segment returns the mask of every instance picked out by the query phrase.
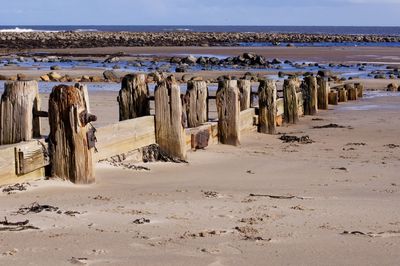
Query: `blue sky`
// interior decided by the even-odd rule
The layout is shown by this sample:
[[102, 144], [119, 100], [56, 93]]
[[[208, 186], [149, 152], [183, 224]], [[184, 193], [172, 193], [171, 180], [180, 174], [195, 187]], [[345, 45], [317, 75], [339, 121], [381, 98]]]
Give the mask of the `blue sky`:
[[309, 25], [386, 26], [400, 26], [400, 0], [250, 0], [2, 0], [0, 12], [0, 25]]

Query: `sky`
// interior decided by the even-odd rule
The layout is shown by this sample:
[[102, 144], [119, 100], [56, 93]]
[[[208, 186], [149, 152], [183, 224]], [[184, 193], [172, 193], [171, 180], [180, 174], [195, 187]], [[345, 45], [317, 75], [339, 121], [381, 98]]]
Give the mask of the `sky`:
[[400, 26], [400, 0], [0, 0], [2, 2], [0, 12], [0, 25], [279, 25], [340, 26]]

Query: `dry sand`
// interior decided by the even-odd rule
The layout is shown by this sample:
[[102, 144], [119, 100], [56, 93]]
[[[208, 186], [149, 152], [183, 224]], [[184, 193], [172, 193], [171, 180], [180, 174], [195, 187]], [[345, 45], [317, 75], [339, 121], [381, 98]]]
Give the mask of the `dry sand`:
[[[400, 182], [399, 178], [400, 160], [399, 136], [400, 120], [400, 94], [394, 94], [342, 104], [327, 111], [321, 111], [317, 117], [304, 117], [299, 124], [279, 128], [279, 132], [299, 136], [307, 135], [316, 143], [308, 144], [285, 144], [275, 136], [252, 133], [243, 136], [241, 147], [214, 145], [203, 151], [189, 152], [189, 164], [152, 163], [144, 165], [152, 171], [135, 171], [116, 168], [104, 163], [97, 164], [96, 184], [89, 186], [76, 186], [60, 181], [33, 181], [26, 191], [9, 195], [0, 192], [0, 217], [6, 217], [11, 222], [27, 220], [40, 229], [17, 232], [0, 232], [0, 265], [69, 265], [73, 264], [106, 265], [240, 265], [399, 265], [400, 235]], [[117, 117], [115, 93], [91, 94], [92, 111], [111, 124]], [[57, 206], [63, 213], [50, 212], [22, 215], [13, 213], [23, 206], [28, 206], [34, 202]], [[291, 199], [277, 199], [266, 197], [250, 197], [251, 193], [266, 195], [297, 196]], [[335, 123], [346, 127], [334, 129], [314, 129], [312, 127]], [[149, 219], [150, 223], [135, 224], [134, 221], [142, 218]], [[341, 234], [345, 231], [358, 231], [368, 234]], [[75, 216], [65, 215], [64, 211], [78, 211]], [[374, 83], [366, 87], [380, 86]]]

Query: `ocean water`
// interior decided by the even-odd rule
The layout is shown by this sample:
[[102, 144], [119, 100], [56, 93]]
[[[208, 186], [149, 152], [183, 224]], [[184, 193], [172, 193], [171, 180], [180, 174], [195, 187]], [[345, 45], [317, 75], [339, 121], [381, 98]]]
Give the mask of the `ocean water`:
[[113, 26], [99, 25], [81, 25], [69, 26], [65, 25], [55, 26], [48, 26], [44, 25], [40, 26], [26, 25], [15, 25], [1, 26], [0, 24], [0, 32], [21, 32], [44, 31], [54, 32], [61, 31], [74, 31], [78, 32], [83, 31], [99, 31], [118, 32], [122, 31], [133, 32], [174, 32], [178, 31], [185, 32], [249, 32], [260, 33], [264, 32], [269, 33], [298, 33], [321, 34], [340, 34], [363, 35], [385, 35], [400, 36], [400, 27], [374, 27], [332, 26], [198, 26], [180, 25], [176, 26], [160, 25], [147, 25], [139, 26], [117, 25]]

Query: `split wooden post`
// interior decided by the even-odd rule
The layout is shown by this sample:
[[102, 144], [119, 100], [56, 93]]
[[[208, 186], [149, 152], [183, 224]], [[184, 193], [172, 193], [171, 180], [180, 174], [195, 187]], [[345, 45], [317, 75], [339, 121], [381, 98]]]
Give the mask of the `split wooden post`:
[[259, 132], [267, 134], [276, 134], [276, 125], [277, 103], [277, 91], [276, 84], [274, 80], [261, 80], [258, 91], [259, 101]]
[[187, 119], [188, 127], [191, 128], [197, 127], [207, 122], [208, 120], [208, 89], [206, 81], [198, 81], [192, 80], [187, 82], [187, 91], [185, 97], [185, 106]]
[[40, 109], [40, 100], [38, 87], [38, 83], [35, 81], [16, 81], [14, 82], [6, 82], [4, 86], [4, 92], [1, 98], [0, 121], [0, 145], [13, 144], [29, 140], [40, 137], [40, 119], [37, 115]]
[[349, 101], [353, 101], [358, 99], [358, 95], [357, 88], [353, 85], [355, 84], [347, 84], [346, 83], [345, 88], [347, 91], [348, 95], [348, 99]]
[[348, 100], [347, 93], [346, 89], [342, 86], [341, 86], [337, 88], [339, 89], [338, 90], [339, 102], [347, 102]]
[[238, 85], [236, 80], [223, 80], [219, 82], [218, 89], [216, 95], [216, 102], [218, 113], [218, 133], [219, 141], [223, 144], [233, 145], [236, 146], [240, 145], [240, 105], [239, 92]]
[[284, 105], [284, 118], [286, 123], [290, 123], [294, 124], [298, 122], [299, 120], [298, 107], [298, 103], [296, 87], [297, 87], [298, 81], [294, 79], [289, 79], [285, 80], [283, 85]]
[[328, 106], [329, 102], [328, 95], [330, 91], [330, 87], [327, 79], [319, 76], [317, 79], [318, 87], [318, 109], [324, 110], [328, 110]]
[[170, 76], [165, 79], [159, 81], [155, 89], [155, 113], [156, 135], [156, 141], [162, 151], [175, 158], [182, 160], [186, 160], [186, 150], [185, 135], [182, 116], [183, 116], [182, 107], [182, 103], [180, 93], [180, 88], [176, 81], [174, 76]]
[[312, 76], [306, 76], [303, 81], [302, 84], [302, 88], [304, 103], [304, 115], [316, 115], [318, 111], [318, 96], [317, 81], [316, 77]]
[[119, 91], [119, 95], [117, 99], [119, 104], [119, 120], [122, 121], [150, 115], [149, 90], [147, 82], [147, 76], [144, 74], [127, 74], [123, 79], [121, 85], [121, 90]]
[[240, 93], [240, 107], [241, 111], [243, 111], [249, 109], [251, 106], [251, 94], [252, 88], [251, 81], [249, 80], [239, 80], [238, 82], [238, 86]]
[[358, 98], [362, 98], [363, 97], [364, 89], [364, 85], [360, 83], [355, 83], [354, 85], [357, 90], [357, 96]]
[[339, 98], [338, 97], [338, 92], [335, 90], [331, 90], [328, 96], [329, 100], [329, 104], [332, 105], [338, 105]]
[[49, 98], [49, 122], [50, 126], [49, 143], [49, 151], [51, 163], [51, 176], [61, 178], [77, 184], [89, 184], [94, 182], [95, 178], [93, 162], [93, 152], [95, 140], [93, 128], [89, 123], [98, 119], [90, 113], [89, 101], [86, 86], [77, 85], [73, 86], [60, 85], [53, 88]]

